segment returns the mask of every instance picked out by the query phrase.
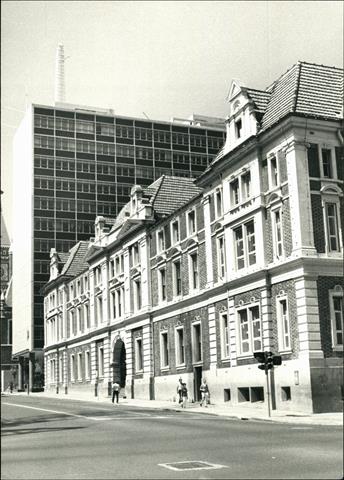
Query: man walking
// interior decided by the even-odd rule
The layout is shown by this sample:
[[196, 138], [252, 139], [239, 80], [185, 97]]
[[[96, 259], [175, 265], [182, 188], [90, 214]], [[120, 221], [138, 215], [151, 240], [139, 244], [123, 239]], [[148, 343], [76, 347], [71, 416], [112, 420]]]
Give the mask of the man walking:
[[112, 385], [112, 402], [113, 404], [116, 397], [116, 404], [120, 403], [119, 402], [119, 398], [120, 386], [115, 380]]
[[209, 389], [205, 379], [203, 379], [200, 387], [201, 397], [201, 401], [200, 406], [204, 405], [203, 404], [204, 402], [205, 407], [208, 407], [209, 391]]

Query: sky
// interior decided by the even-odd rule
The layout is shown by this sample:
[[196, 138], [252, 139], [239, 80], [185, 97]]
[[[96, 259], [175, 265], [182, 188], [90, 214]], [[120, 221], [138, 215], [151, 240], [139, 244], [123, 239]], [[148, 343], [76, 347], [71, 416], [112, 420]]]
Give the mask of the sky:
[[1, 167], [2, 211], [10, 237], [12, 225], [12, 151], [13, 135], [23, 116], [27, 105], [33, 103], [54, 105], [55, 56], [58, 43], [63, 43], [66, 57], [66, 102], [97, 107], [114, 109], [115, 114], [169, 121], [173, 117], [186, 118], [193, 113], [224, 118], [228, 113], [226, 98], [233, 78], [252, 88], [264, 89], [299, 60], [343, 68], [343, 3], [339, 1], [106, 1], [1, 1]]

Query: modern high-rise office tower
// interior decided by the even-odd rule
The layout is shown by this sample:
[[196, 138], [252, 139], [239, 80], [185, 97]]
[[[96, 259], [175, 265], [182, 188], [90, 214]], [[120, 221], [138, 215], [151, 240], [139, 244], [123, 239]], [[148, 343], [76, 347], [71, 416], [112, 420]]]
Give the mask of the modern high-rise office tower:
[[19, 390], [28, 384], [30, 389], [42, 388], [44, 379], [42, 365], [44, 333], [42, 287], [49, 279], [49, 251], [53, 247], [60, 252], [67, 252], [78, 240], [86, 240], [93, 236], [95, 216], [114, 217], [128, 200], [131, 188], [134, 184], [148, 185], [163, 174], [179, 176], [196, 177], [205, 169], [224, 143], [225, 133], [224, 119], [192, 115], [188, 120], [176, 119], [169, 122], [118, 116], [111, 110], [89, 108], [58, 102], [54, 106], [31, 105], [17, 131], [14, 140], [13, 264], [13, 355], [19, 359]]

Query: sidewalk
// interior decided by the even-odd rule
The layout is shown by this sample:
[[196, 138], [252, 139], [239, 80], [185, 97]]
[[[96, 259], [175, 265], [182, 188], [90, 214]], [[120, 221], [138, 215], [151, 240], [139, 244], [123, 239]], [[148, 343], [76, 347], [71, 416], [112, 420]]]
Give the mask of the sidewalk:
[[[269, 417], [266, 405], [260, 404], [256, 406], [251, 404], [239, 406], [234, 406], [223, 404], [212, 404], [207, 407], [202, 407], [197, 403], [187, 403], [187, 410], [199, 414], [208, 414], [244, 420], [254, 420], [305, 425], [314, 425], [343, 426], [343, 412], [312, 414], [306, 414], [298, 412], [275, 410], [271, 411], [271, 417]], [[162, 409], [184, 412], [184, 411], [177, 403], [170, 401], [146, 400], [136, 399], [120, 398], [120, 404], [129, 405], [135, 407]], [[80, 394], [76, 394], [70, 393], [66, 395], [62, 393], [58, 394], [47, 392], [42, 392], [38, 393], [30, 393], [30, 396], [39, 397], [46, 397], [65, 400], [92, 401], [96, 403], [111, 404], [111, 398], [99, 397], [92, 396], [88, 393]], [[16, 392], [11, 394], [7, 393], [1, 397], [17, 395], [28, 396], [25, 392]]]

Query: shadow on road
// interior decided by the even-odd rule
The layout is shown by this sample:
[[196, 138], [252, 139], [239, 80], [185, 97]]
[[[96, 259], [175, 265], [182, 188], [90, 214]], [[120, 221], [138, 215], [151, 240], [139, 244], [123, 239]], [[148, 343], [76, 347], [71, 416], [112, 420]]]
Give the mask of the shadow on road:
[[57, 432], [57, 431], [72, 430], [80, 429], [86, 427], [79, 426], [77, 427], [51, 427], [53, 428], [48, 427], [44, 428], [45, 427], [19, 428], [2, 428], [1, 435], [2, 436], [8, 436], [19, 435], [36, 433]]

